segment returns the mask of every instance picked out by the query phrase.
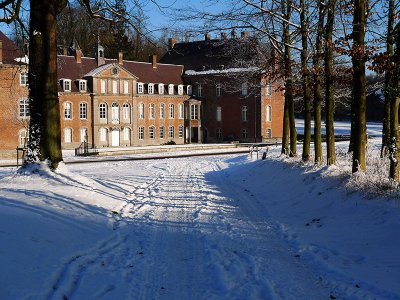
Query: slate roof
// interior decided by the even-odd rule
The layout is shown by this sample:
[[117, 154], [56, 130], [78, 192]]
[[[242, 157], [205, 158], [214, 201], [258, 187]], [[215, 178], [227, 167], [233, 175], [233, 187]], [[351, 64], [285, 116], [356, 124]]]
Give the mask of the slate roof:
[[0, 31], [0, 39], [2, 42], [2, 46], [3, 58], [2, 60], [4, 64], [19, 64], [14, 60], [17, 58], [25, 56], [22, 52], [13, 41], [8, 38], [4, 33]]

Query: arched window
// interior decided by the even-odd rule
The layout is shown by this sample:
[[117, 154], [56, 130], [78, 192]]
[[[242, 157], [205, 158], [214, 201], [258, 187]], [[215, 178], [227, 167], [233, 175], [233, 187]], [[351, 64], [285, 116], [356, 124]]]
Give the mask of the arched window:
[[174, 138], [175, 134], [174, 126], [169, 126], [169, 138]]
[[160, 119], [164, 119], [165, 117], [165, 105], [164, 103], [160, 103], [159, 108], [159, 115]]
[[99, 118], [102, 119], [106, 119], [107, 117], [107, 107], [106, 103], [100, 103], [99, 108]]
[[155, 137], [155, 128], [154, 126], [150, 126], [149, 129], [149, 139], [154, 139]]
[[130, 120], [130, 105], [128, 103], [124, 103], [123, 106], [123, 117], [125, 121], [129, 122]]
[[123, 130], [123, 137], [125, 141], [130, 141], [130, 138], [131, 132], [130, 128], [126, 127]]
[[152, 102], [150, 105], [149, 103], [149, 117], [150, 119], [154, 119], [155, 117], [155, 106]]
[[272, 130], [269, 128], [267, 128], [266, 131], [266, 138], [272, 138]]
[[160, 139], [164, 139], [165, 137], [165, 131], [164, 126], [160, 126], [159, 129], [159, 137]]
[[221, 96], [222, 92], [222, 87], [220, 83], [219, 83], [217, 84], [216, 85], [216, 96]]
[[216, 112], [216, 121], [221, 122], [222, 118], [222, 108], [219, 106], [218, 105]]
[[246, 122], [247, 120], [248, 122], [248, 110], [247, 106], [242, 106], [241, 113], [241, 117], [242, 121]]
[[242, 84], [241, 93], [242, 96], [247, 96], [248, 94], [248, 84], [247, 82], [243, 82]]
[[85, 102], [81, 102], [80, 105], [79, 109], [80, 111], [79, 110], [80, 119], [87, 119], [87, 103]]
[[174, 104], [169, 104], [169, 118], [173, 119], [175, 115]]
[[183, 138], [184, 134], [184, 126], [180, 125], [179, 125], [178, 130], [178, 136], [179, 138]]
[[70, 128], [65, 128], [64, 131], [64, 142], [67, 143], [72, 143], [72, 129]]
[[144, 103], [139, 103], [139, 111], [138, 109], [139, 117], [138, 115], [139, 119], [144, 119]]
[[64, 119], [72, 119], [72, 106], [71, 102], [65, 102], [64, 105]]
[[271, 107], [272, 106], [268, 105], [266, 107], [266, 120], [267, 122], [271, 122], [272, 118], [272, 114]]
[[112, 123], [117, 124], [115, 123], [119, 123], [119, 105], [116, 103], [112, 103]]
[[179, 105], [179, 111], [178, 113], [179, 119], [184, 119], [184, 105], [185, 104], [181, 103]]

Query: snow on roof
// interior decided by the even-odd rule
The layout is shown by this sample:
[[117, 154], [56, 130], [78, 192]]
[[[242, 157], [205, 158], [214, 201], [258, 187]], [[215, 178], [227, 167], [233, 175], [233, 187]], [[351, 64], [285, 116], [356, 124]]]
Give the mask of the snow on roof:
[[185, 71], [185, 75], [190, 75], [188, 76], [194, 75], [198, 75], [217, 74], [235, 73], [250, 72], [255, 72], [260, 70], [260, 68], [258, 67], [249, 67], [247, 68], [231, 68], [219, 70], [213, 70], [199, 71], [189, 70]]
[[14, 59], [14, 61], [22, 63], [29, 64], [29, 59], [27, 55], [26, 55], [22, 57], [18, 57]]
[[84, 77], [89, 77], [98, 75], [100, 73], [110, 67], [116, 64], [111, 63], [113, 64], [106, 64], [102, 65], [99, 67], [95, 69], [94, 69], [85, 75]]

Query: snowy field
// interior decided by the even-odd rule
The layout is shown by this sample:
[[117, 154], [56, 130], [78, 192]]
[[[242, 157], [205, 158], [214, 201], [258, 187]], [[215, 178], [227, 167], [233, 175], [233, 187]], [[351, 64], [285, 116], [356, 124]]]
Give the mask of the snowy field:
[[367, 194], [357, 189], [357, 181], [364, 182], [362, 178], [351, 177], [343, 161], [336, 167], [318, 169], [279, 157], [280, 148], [270, 148], [266, 160], [257, 160], [246, 154], [139, 161], [104, 162], [70, 165], [55, 174], [50, 173], [15, 175], [15, 168], [0, 168], [0, 299], [268, 299], [400, 299], [400, 207], [396, 191], [383, 196]]

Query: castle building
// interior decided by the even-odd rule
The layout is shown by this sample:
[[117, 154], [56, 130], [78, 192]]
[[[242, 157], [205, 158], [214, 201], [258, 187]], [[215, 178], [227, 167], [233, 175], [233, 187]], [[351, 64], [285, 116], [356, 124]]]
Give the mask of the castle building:
[[[176, 43], [170, 47], [170, 51], [157, 63], [157, 56], [151, 56], [148, 62], [127, 61], [123, 59], [122, 53], [115, 59], [104, 58], [104, 49], [98, 44], [94, 57], [84, 57], [78, 45], [58, 57], [58, 92], [59, 98], [63, 149], [74, 149], [86, 141], [96, 147], [121, 147], [159, 145], [172, 141], [178, 144], [190, 143], [219, 142], [230, 140], [247, 141], [260, 141], [271, 138], [279, 138], [282, 134], [283, 99], [282, 92], [276, 92], [263, 76], [257, 78], [259, 93], [251, 92], [250, 86], [255, 81], [245, 80], [239, 83], [227, 75], [233, 67], [223, 70], [213, 68], [214, 60], [205, 70], [204, 66], [208, 55], [187, 51], [183, 59], [176, 54], [201, 45], [209, 50], [214, 47], [216, 41], [206, 40], [196, 44]], [[15, 155], [15, 148], [26, 146], [29, 124], [28, 85], [28, 60], [11, 40], [0, 32], [0, 135], [0, 156]], [[241, 85], [237, 92], [228, 90], [228, 82]], [[239, 78], [243, 78], [239, 69], [234, 69], [232, 73], [239, 74]]]

